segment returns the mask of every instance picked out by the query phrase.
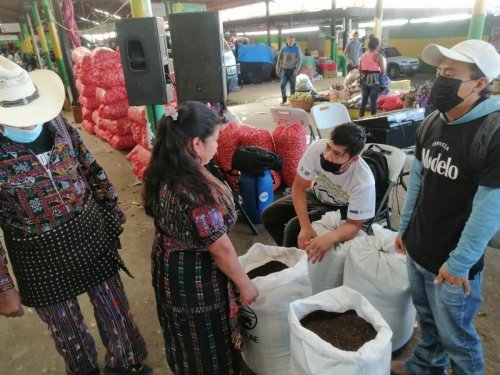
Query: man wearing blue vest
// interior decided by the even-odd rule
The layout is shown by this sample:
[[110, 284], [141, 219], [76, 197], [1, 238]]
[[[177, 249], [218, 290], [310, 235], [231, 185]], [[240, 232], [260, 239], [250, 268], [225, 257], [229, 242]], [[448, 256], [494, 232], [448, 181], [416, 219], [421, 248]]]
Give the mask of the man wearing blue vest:
[[482, 40], [466, 40], [449, 49], [431, 43], [422, 52], [422, 61], [437, 67], [437, 77], [431, 89], [430, 101], [437, 110], [428, 116], [418, 129], [415, 152], [405, 204], [395, 245], [400, 253], [408, 252], [407, 265], [411, 294], [420, 319], [421, 337], [412, 356], [404, 362], [396, 361], [391, 364], [391, 375], [446, 374], [449, 364], [454, 375], [485, 374], [484, 357], [480, 338], [473, 323], [483, 301], [481, 289], [484, 264], [484, 254], [488, 241], [499, 227], [500, 215], [500, 130], [494, 130], [487, 136], [480, 136], [482, 144], [487, 146], [475, 147], [477, 134], [481, 134], [499, 119], [500, 99], [490, 98], [487, 88], [490, 82], [500, 74], [500, 56], [492, 45]]
[[300, 47], [296, 45], [294, 36], [290, 35], [289, 34], [286, 45], [282, 47], [278, 55], [276, 69], [278, 74], [281, 78], [282, 105], [286, 104], [287, 101], [286, 88], [287, 83], [290, 82], [290, 95], [295, 94], [296, 76], [298, 75], [302, 61], [302, 55]]

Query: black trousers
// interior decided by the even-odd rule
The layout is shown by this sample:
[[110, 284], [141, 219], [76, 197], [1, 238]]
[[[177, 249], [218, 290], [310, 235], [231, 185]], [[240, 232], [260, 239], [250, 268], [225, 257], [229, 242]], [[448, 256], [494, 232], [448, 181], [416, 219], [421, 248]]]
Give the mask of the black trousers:
[[[264, 210], [262, 214], [262, 222], [264, 226], [278, 246], [291, 247], [297, 247], [297, 238], [300, 231], [300, 223], [296, 215], [292, 200], [292, 196], [290, 195], [278, 200]], [[345, 219], [347, 212], [347, 206], [333, 206], [324, 204], [317, 199], [312, 189], [306, 189], [306, 197], [309, 220], [312, 222], [320, 220], [323, 215], [328, 212], [340, 209], [342, 218]]]

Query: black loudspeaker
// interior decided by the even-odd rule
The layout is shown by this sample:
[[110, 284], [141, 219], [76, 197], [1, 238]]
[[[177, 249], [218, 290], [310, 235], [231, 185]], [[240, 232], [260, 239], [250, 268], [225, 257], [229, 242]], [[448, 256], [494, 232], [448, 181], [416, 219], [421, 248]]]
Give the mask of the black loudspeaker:
[[227, 97], [227, 91], [226, 76], [223, 58], [221, 23], [217, 12], [193, 12], [191, 13], [176, 13], [169, 15], [169, 24], [172, 47], [177, 95], [179, 102], [187, 100], [194, 100], [204, 102], [224, 102]]
[[128, 97], [129, 105], [136, 106], [168, 103], [166, 74], [168, 74], [168, 66], [166, 42], [164, 22], [162, 18], [154, 17], [143, 18], [123, 19], [116, 22], [117, 40], [119, 45]]
[[413, 121], [399, 126], [386, 129], [363, 126], [361, 123], [357, 123], [365, 129], [366, 135], [366, 143], [378, 143], [390, 145], [400, 148], [406, 148], [415, 145], [416, 130], [420, 124], [420, 121]]

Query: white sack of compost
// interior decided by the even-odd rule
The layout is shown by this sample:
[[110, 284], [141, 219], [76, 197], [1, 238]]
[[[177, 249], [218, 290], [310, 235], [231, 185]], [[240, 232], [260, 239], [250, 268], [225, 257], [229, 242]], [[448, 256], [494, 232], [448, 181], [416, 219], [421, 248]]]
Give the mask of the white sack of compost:
[[[317, 375], [331, 374], [354, 375], [387, 375], [390, 371], [392, 331], [379, 312], [359, 293], [349, 288], [342, 286], [291, 303], [288, 317], [291, 333], [291, 356], [290, 375]], [[375, 338], [367, 342], [356, 351], [346, 351], [338, 349], [311, 331], [303, 327], [300, 320], [313, 312], [320, 310], [341, 313], [354, 309], [358, 316], [371, 324], [377, 333]]]
[[275, 246], [269, 246], [258, 243], [252, 246], [245, 255], [239, 257], [240, 263], [247, 273], [270, 262], [280, 262], [289, 267], [278, 272], [272, 273], [266, 276], [254, 277], [253, 281], [259, 290], [259, 296], [253, 304], [242, 309], [241, 321], [244, 331], [244, 344], [243, 359], [252, 371], [260, 375], [288, 375], [290, 360], [290, 329], [288, 325], [287, 318], [290, 303], [294, 301], [311, 295], [311, 285], [307, 273], [307, 254], [302, 250], [295, 248], [287, 248]]
[[308, 92], [312, 91], [316, 92], [308, 75], [301, 73], [302, 74], [298, 74], [296, 78], [296, 82], [295, 91], [300, 92]]
[[394, 243], [397, 233], [383, 228], [377, 224], [373, 224], [372, 228], [375, 235], [354, 239], [351, 244], [351, 248], [347, 256], [344, 272], [343, 284], [357, 291], [367, 298], [370, 302], [382, 315], [393, 331], [392, 344], [392, 350], [394, 351], [400, 348], [410, 339], [413, 334], [415, 323], [416, 311], [412, 302], [406, 264], [406, 256], [395, 251]]
[[[308, 261], [308, 271], [313, 293], [314, 294], [330, 289], [338, 287], [343, 285], [344, 264], [352, 239], [335, 245], [328, 249], [322, 261], [314, 263]], [[319, 236], [335, 229], [343, 223], [341, 219], [340, 211], [332, 211], [323, 215], [321, 219], [312, 223], [312, 226], [318, 236]], [[359, 231], [355, 238], [367, 236], [365, 232]]]

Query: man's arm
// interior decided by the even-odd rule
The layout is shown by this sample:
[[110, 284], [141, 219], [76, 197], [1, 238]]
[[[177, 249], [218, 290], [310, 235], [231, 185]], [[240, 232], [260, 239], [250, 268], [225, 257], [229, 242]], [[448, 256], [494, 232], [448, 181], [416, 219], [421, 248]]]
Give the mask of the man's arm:
[[351, 42], [348, 42], [344, 50], [344, 56], [346, 59], [348, 64], [353, 62], [350, 58], [349, 56], [351, 47]]
[[363, 220], [357, 220], [347, 219], [345, 223], [342, 223], [339, 227], [332, 231], [330, 231], [309, 241], [305, 249], [308, 254], [309, 259], [313, 264], [323, 259], [328, 249], [338, 243], [350, 240], [350, 239], [354, 238], [361, 228], [363, 224]]
[[277, 61], [276, 66], [276, 71], [278, 75], [280, 75], [281, 69], [282, 52], [282, 48], [278, 53]]
[[448, 259], [445, 263], [445, 267], [450, 274], [456, 277], [464, 277], [468, 276], [469, 270], [480, 258], [483, 254], [488, 242], [493, 236], [500, 226], [500, 188], [492, 188], [483, 186], [479, 186], [473, 200], [473, 204], [471, 213], [462, 232], [461, 236], [456, 248], [450, 254]]
[[297, 62], [296, 68], [294, 72], [295, 75], [298, 75], [302, 64], [302, 54], [301, 50], [299, 46], [297, 46], [298, 51]]
[[295, 211], [300, 224], [301, 229], [297, 240], [299, 248], [304, 249], [307, 241], [317, 236], [317, 235], [313, 228], [309, 219], [307, 206], [306, 191], [311, 186], [311, 181], [301, 177], [297, 174], [294, 180], [292, 188], [292, 200]]

